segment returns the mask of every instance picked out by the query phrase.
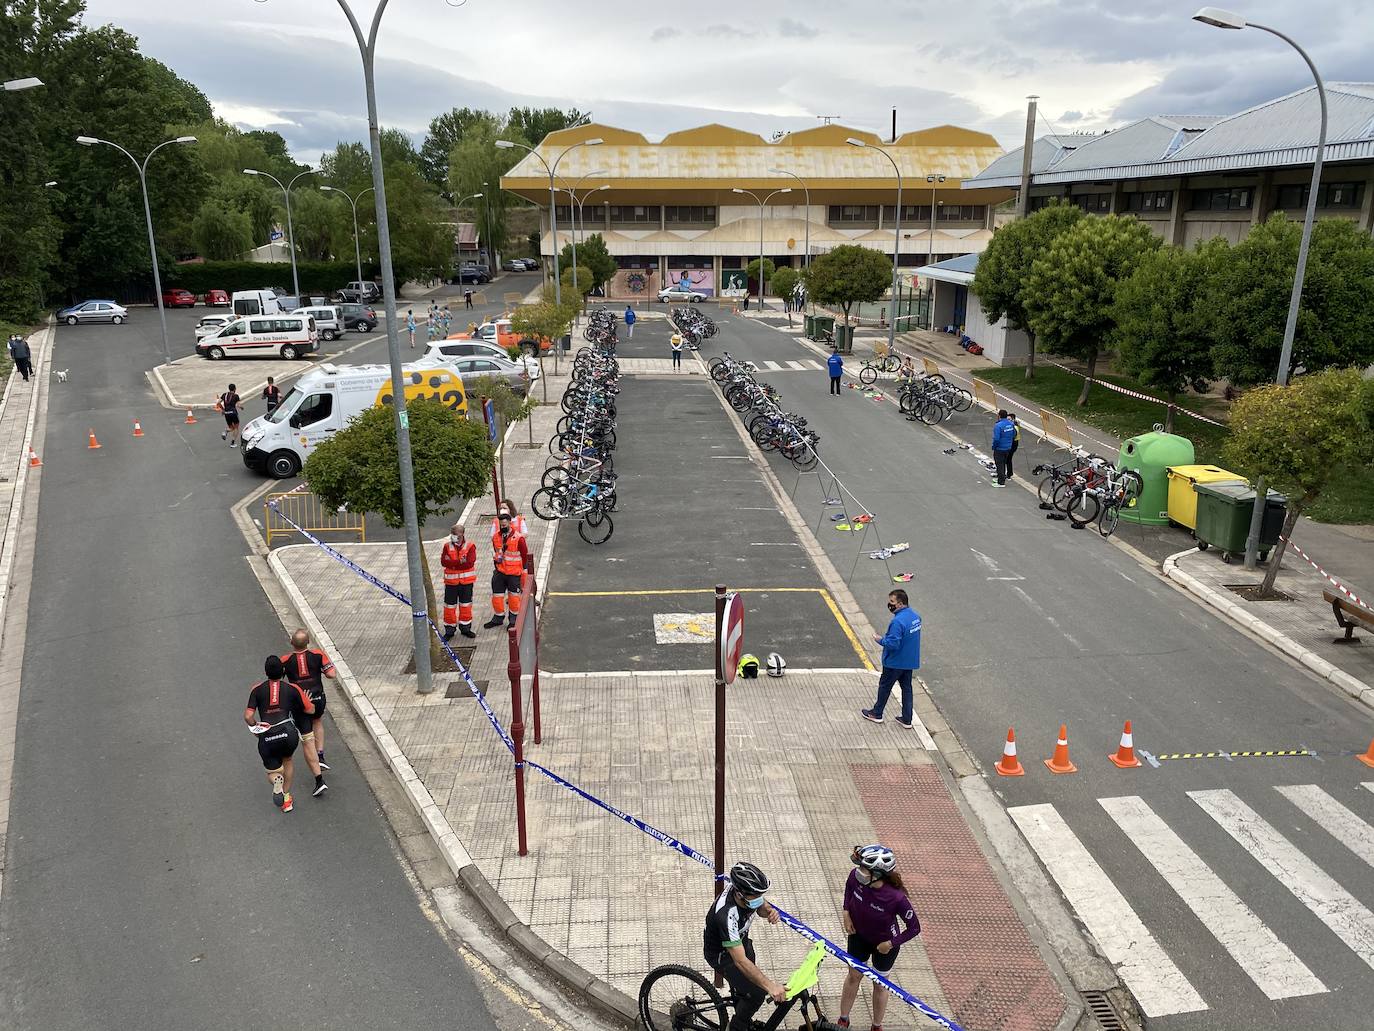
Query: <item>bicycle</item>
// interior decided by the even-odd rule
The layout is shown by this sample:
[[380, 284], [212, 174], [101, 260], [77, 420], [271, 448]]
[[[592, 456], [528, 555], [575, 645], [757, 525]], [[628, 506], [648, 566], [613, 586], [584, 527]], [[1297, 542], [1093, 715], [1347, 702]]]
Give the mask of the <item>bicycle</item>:
[[902, 366], [901, 358], [893, 354], [886, 353], [884, 354], [876, 354], [873, 358], [865, 360], [859, 375], [860, 381], [866, 385], [871, 385], [876, 381], [880, 373], [894, 373], [900, 370]]
[[1143, 479], [1136, 470], [1119, 470], [1107, 463], [1103, 479], [1099, 484], [1078, 490], [1072, 496], [1065, 511], [1074, 522], [1085, 525], [1097, 520], [1099, 533], [1103, 537], [1109, 537], [1118, 525], [1121, 509], [1135, 507], [1143, 489]]

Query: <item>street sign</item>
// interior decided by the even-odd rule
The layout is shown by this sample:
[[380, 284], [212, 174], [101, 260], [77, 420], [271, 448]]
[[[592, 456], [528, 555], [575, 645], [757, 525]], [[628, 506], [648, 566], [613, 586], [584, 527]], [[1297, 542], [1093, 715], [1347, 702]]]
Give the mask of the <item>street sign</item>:
[[737, 593], [731, 593], [726, 598], [725, 607], [720, 635], [720, 654], [723, 677], [726, 684], [732, 683], [736, 676], [738, 664], [742, 655], [744, 642], [743, 633], [744, 606], [741, 596]]
[[497, 440], [497, 423], [494, 408], [494, 402], [490, 399], [486, 399], [483, 404], [484, 418], [487, 425], [489, 438], [491, 443], [495, 444]]
[[272, 230], [270, 234], [270, 239], [272, 242], [281, 241], [284, 237], [284, 233], [279, 230]]

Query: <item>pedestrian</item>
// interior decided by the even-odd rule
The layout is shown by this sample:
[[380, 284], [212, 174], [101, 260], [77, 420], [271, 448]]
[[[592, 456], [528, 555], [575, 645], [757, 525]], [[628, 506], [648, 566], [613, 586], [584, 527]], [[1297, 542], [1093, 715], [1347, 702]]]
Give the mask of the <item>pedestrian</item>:
[[30, 346], [22, 335], [14, 334], [9, 338], [8, 345], [9, 352], [15, 366], [26, 383], [29, 379], [32, 371]]
[[830, 395], [841, 395], [841, 379], [843, 372], [843, 359], [839, 352], [837, 347], [833, 347], [831, 355], [827, 359], [830, 387]]
[[452, 320], [452, 315], [448, 305], [445, 303], [440, 316], [441, 334], [444, 339], [448, 338]]
[[407, 315], [406, 326], [409, 336], [409, 345], [412, 350], [415, 346], [415, 336], [417, 325], [413, 310], [408, 308]]
[[1014, 476], [1013, 464], [1014, 456], [1019, 446], [1020, 431], [1019, 428], [1019, 421], [1016, 415], [1013, 413], [1008, 416], [1013, 423], [1014, 429], [1012, 444], [1007, 459], [1007, 475], [1009, 479]]
[[237, 394], [235, 384], [230, 383], [226, 392], [222, 393], [217, 400], [218, 405], [224, 416], [227, 428], [221, 435], [222, 440], [227, 440], [230, 447], [237, 447], [239, 443], [239, 432], [240, 420], [239, 407], [241, 403], [241, 397]]
[[441, 550], [441, 563], [444, 579], [443, 638], [445, 642], [451, 641], [456, 631], [466, 638], [476, 638], [472, 628], [474, 587], [477, 576], [476, 570], [477, 552], [475, 543], [466, 540], [464, 525], [456, 522], [451, 528], [449, 540]]
[[1007, 478], [1012, 477], [1011, 456], [1016, 434], [1017, 426], [1003, 408], [998, 414], [998, 420], [993, 427], [991, 445], [996, 471], [996, 487], [1004, 487]]
[[322, 774], [330, 768], [324, 757], [324, 729], [323, 716], [327, 706], [323, 679], [336, 679], [335, 667], [327, 655], [318, 649], [310, 648], [310, 635], [304, 628], [293, 630], [290, 638], [291, 652], [281, 657], [287, 679], [304, 692], [312, 705], [313, 710], [300, 725], [303, 753], [315, 779], [314, 796], [318, 796], [328, 789]]
[[627, 304], [623, 319], [627, 329], [627, 339], [632, 339], [633, 335], [634, 327], [637, 317], [632, 306]]
[[881, 724], [884, 720], [883, 712], [895, 683], [902, 688], [902, 713], [896, 722], [905, 729], [913, 729], [913, 671], [920, 667], [920, 633], [922, 624], [919, 614], [909, 607], [908, 596], [903, 589], [895, 589], [889, 593], [887, 607], [892, 616], [885, 635], [875, 635], [873, 640], [882, 647], [882, 669], [878, 685], [877, 698], [873, 708], [861, 710], [862, 716], [872, 722]]
[[270, 417], [280, 404], [281, 398], [281, 391], [274, 381], [274, 377], [269, 376], [261, 395], [265, 403], [265, 414]]
[[[895, 869], [895, 853], [880, 844], [856, 847], [850, 858], [855, 867], [845, 883], [842, 924], [848, 937], [846, 952], [881, 973], [890, 972], [903, 944], [920, 933], [920, 924], [904, 888], [902, 877]], [[858, 996], [863, 975], [851, 967], [842, 986], [837, 1024], [841, 1028], [850, 1028], [849, 1012]], [[874, 983], [872, 997], [872, 1030], [881, 1031], [889, 994], [888, 988]], [[899, 931], [898, 920], [905, 926]]]
[[469, 288], [464, 290], [465, 309], [473, 309], [473, 291]]
[[272, 802], [286, 814], [294, 810], [290, 791], [293, 771], [293, 755], [301, 739], [296, 720], [308, 720], [312, 709], [311, 702], [301, 690], [283, 679], [284, 669], [280, 657], [271, 654], [265, 660], [264, 669], [267, 679], [252, 687], [244, 714], [244, 721], [257, 738], [258, 751], [272, 789]]
[[749, 308], [750, 296], [746, 289], [746, 292], [743, 297], [742, 311], [747, 312]]
[[519, 518], [523, 526], [523, 518], [515, 515], [503, 506], [498, 514], [496, 531], [493, 535], [493, 552], [494, 568], [492, 580], [492, 600], [493, 616], [483, 625], [487, 628], [499, 627], [504, 618], [508, 618], [508, 625], [513, 627], [519, 614], [521, 599], [521, 576], [529, 554], [524, 533], [514, 528], [513, 520]]
[[670, 338], [672, 358], [672, 367], [675, 372], [680, 371], [682, 366], [683, 337], [680, 332], [674, 332]]

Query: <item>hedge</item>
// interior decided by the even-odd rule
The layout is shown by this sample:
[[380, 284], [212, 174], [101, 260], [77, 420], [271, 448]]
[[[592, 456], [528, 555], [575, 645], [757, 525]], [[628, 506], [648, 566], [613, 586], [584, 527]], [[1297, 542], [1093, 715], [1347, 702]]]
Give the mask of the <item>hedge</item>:
[[[290, 290], [293, 282], [291, 264], [286, 262], [209, 261], [202, 263], [177, 265], [164, 276], [164, 286], [185, 289], [202, 296], [208, 289], [222, 289], [228, 292], [278, 287]], [[297, 270], [302, 293], [331, 295], [356, 278], [355, 262], [298, 262]], [[364, 263], [363, 278], [374, 278], [377, 274], [377, 266]]]

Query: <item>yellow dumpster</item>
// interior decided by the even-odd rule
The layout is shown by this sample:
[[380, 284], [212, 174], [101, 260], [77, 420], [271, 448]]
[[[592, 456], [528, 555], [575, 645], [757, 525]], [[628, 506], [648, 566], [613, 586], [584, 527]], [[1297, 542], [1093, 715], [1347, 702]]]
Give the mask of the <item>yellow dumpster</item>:
[[1199, 484], [1212, 484], [1224, 482], [1247, 482], [1243, 476], [1211, 465], [1181, 465], [1167, 467], [1168, 485], [1167, 511], [1170, 522], [1195, 531], [1197, 522], [1197, 498], [1195, 487]]

